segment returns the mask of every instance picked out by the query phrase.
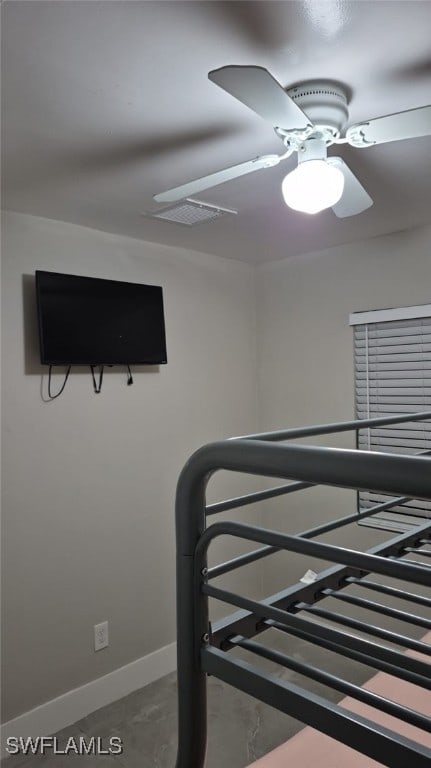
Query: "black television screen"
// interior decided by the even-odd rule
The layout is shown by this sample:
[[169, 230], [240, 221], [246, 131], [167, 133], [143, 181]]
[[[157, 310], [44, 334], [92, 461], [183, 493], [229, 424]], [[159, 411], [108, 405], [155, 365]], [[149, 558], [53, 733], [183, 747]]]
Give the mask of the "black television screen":
[[37, 270], [36, 275], [36, 287], [39, 327], [41, 363], [52, 365], [74, 365], [159, 364], [167, 362], [163, 300], [162, 287], [56, 273]]

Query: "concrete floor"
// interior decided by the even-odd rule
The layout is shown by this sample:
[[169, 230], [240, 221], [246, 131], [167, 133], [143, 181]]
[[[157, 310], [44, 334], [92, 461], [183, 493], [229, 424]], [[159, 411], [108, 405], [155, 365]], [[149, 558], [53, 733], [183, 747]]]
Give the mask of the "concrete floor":
[[[52, 755], [26, 757], [14, 755], [7, 760], [5, 768], [70, 768], [75, 765], [79, 768], [174, 768], [176, 755], [176, 677], [173, 673], [91, 714], [58, 734], [59, 744], [64, 744], [69, 736], [102, 737], [104, 748], [111, 736], [121, 737], [123, 744], [123, 754], [102, 756]], [[208, 679], [208, 746], [206, 768], [244, 768], [285, 741], [302, 727], [299, 722], [261, 703], [213, 678]], [[293, 638], [287, 638], [272, 630], [277, 645], [298, 660], [304, 659], [360, 684], [373, 675], [372, 670]], [[286, 670], [281, 670], [259, 660], [259, 665], [274, 670], [277, 675], [300, 685], [305, 685], [303, 677]], [[307, 688], [326, 696], [334, 702], [343, 696], [307, 680]]]

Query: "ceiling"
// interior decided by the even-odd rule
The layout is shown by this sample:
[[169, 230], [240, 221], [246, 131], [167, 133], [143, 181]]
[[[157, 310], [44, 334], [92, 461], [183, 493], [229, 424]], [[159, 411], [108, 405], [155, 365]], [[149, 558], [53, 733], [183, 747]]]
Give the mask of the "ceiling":
[[2, 5], [3, 208], [70, 222], [114, 233], [256, 263], [281, 258], [405, 229], [431, 221], [431, 139], [427, 137], [357, 150], [344, 146], [332, 148], [349, 164], [374, 200], [374, 206], [358, 216], [338, 220], [330, 210], [314, 216], [293, 212], [282, 203], [280, 187], [283, 176], [296, 165], [294, 156], [275, 168], [262, 170], [199, 194], [201, 200], [237, 210], [237, 214], [190, 227], [149, 218], [141, 214], [161, 208], [151, 198], [158, 192], [266, 153], [283, 153], [283, 146], [268, 123], [207, 79], [208, 71], [230, 64], [253, 64], [268, 68], [284, 87], [300, 81], [321, 78], [335, 80], [349, 87], [349, 124], [431, 103], [431, 1], [312, 0], [271, 2], [182, 0], [147, 2], [125, 0], [76, 2], [5, 0]]

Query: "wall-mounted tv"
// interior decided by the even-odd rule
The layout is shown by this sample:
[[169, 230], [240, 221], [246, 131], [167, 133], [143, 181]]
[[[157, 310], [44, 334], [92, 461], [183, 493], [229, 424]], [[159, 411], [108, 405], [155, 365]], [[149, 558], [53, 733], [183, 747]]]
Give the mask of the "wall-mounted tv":
[[36, 285], [41, 363], [51, 365], [144, 365], [163, 364], [167, 361], [163, 298], [162, 287], [43, 271], [37, 270], [36, 275]]

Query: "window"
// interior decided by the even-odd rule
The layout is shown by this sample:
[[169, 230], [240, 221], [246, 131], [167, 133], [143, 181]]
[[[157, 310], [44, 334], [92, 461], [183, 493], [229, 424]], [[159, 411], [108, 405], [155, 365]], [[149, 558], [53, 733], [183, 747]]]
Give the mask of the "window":
[[[354, 313], [350, 316], [350, 323], [354, 328], [355, 400], [357, 418], [363, 419], [427, 411], [431, 411], [431, 304], [417, 307]], [[393, 453], [416, 454], [431, 449], [431, 421], [415, 421], [369, 429], [364, 428], [358, 432], [358, 447], [364, 450], [380, 451]], [[380, 520], [386, 520], [391, 530], [391, 521], [401, 519], [394, 513], [403, 512], [418, 517], [431, 517], [431, 502], [415, 500], [379, 515]], [[365, 509], [387, 500], [386, 496], [364, 492], [359, 492], [359, 507]]]

